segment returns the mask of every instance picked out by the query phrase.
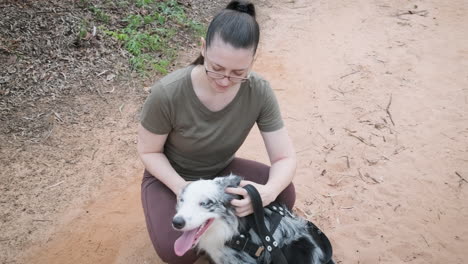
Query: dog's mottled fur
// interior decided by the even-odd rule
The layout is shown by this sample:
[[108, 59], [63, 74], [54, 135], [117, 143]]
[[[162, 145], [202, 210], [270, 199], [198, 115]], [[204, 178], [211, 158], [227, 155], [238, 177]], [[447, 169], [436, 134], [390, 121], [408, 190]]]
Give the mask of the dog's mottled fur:
[[[184, 227], [178, 229], [182, 231], [194, 229], [202, 225], [209, 219], [214, 219], [211, 225], [200, 238], [196, 246], [198, 250], [206, 252], [215, 264], [257, 264], [256, 260], [243, 251], [237, 251], [225, 245], [225, 243], [246, 230], [246, 219], [237, 217], [230, 201], [236, 197], [225, 192], [225, 187], [237, 187], [242, 179], [237, 175], [229, 175], [231, 176], [217, 178], [213, 180], [201, 180], [193, 182], [186, 186], [181, 193], [177, 205], [177, 212], [174, 219], [183, 219], [185, 223]], [[323, 253], [308, 231], [306, 221], [290, 214], [283, 218], [273, 236], [283, 251], [289, 263], [317, 264], [322, 263]], [[260, 263], [271, 263], [271, 255], [265, 250], [260, 259]], [[252, 240], [257, 244], [262, 244], [256, 232], [251, 231]], [[267, 214], [271, 212], [266, 208]]]

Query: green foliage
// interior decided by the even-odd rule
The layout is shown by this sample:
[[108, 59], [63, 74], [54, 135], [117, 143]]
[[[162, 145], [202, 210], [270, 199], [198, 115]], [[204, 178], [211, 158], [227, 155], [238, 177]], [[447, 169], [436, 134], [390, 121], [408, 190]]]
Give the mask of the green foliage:
[[104, 11], [99, 8], [94, 6], [95, 5], [92, 5], [87, 8], [95, 15], [95, 16], [98, 20], [105, 23], [109, 23], [110, 19], [110, 16], [104, 12]]
[[82, 39], [86, 37], [88, 31], [87, 30], [87, 22], [84, 20], [83, 19], [80, 23], [78, 34], [78, 39]]
[[117, 7], [121, 8], [125, 8], [129, 7], [130, 3], [127, 1], [120, 1], [116, 2]]
[[139, 8], [148, 6], [154, 3], [154, 0], [136, 0], [135, 3], [138, 8], [139, 6]]
[[[116, 2], [118, 6], [122, 6], [134, 4], [137, 7], [144, 9], [145, 12], [133, 13], [126, 16], [123, 20], [125, 27], [113, 30], [106, 29], [102, 30], [108, 35], [120, 43], [123, 48], [131, 55], [130, 62], [132, 68], [142, 73], [154, 70], [167, 74], [167, 69], [176, 56], [176, 50], [170, 46], [170, 42], [173, 37], [181, 27], [186, 28], [194, 32], [194, 36], [203, 36], [205, 32], [205, 27], [200, 23], [190, 20], [187, 16], [183, 7], [174, 0], [163, 1], [147, 0], [129, 0]], [[102, 15], [100, 9], [94, 8], [89, 8], [97, 17]]]

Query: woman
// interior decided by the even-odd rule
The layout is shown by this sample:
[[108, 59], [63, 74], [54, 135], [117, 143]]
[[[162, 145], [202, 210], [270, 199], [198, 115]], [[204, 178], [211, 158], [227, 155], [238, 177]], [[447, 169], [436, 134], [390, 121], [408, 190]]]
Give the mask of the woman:
[[[179, 264], [192, 263], [197, 259], [196, 252], [191, 251], [182, 257], [176, 256], [173, 249], [174, 241], [182, 234], [172, 229], [171, 222], [174, 214], [177, 195], [188, 182], [202, 178], [208, 179], [232, 173], [242, 176], [245, 180], [240, 185], [254, 184], [259, 191], [265, 206], [277, 199], [292, 209], [295, 199], [295, 191], [291, 182], [295, 171], [296, 163], [295, 152], [280, 115], [279, 107], [273, 92], [268, 83], [251, 70], [259, 40], [259, 27], [255, 19], [254, 4], [234, 0], [210, 22], [207, 33], [206, 40], [202, 39], [201, 55], [192, 65], [174, 72], [163, 78], [152, 87], [151, 93], [144, 104], [138, 134], [138, 152], [146, 168], [142, 185], [142, 201], [148, 230], [153, 244], [162, 261]], [[255, 123], [259, 126], [272, 167], [256, 162], [233, 157]], [[239, 217], [245, 216], [253, 212], [250, 200], [244, 188], [227, 188], [226, 192], [241, 195], [243, 199], [231, 201]]]

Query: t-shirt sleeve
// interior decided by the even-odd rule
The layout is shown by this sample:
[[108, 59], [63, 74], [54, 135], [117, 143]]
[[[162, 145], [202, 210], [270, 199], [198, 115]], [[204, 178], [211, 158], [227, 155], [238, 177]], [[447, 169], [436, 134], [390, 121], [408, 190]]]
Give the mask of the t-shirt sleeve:
[[171, 115], [169, 100], [165, 91], [160, 83], [156, 83], [151, 89], [151, 93], [147, 98], [143, 106], [140, 122], [144, 128], [153, 133], [162, 135], [167, 134], [172, 130]]
[[260, 82], [261, 86], [262, 93], [261, 98], [262, 103], [259, 116], [257, 120], [257, 124], [260, 131], [265, 132], [270, 132], [278, 130], [284, 126], [278, 102], [274, 93], [271, 87], [267, 81], [263, 80]]

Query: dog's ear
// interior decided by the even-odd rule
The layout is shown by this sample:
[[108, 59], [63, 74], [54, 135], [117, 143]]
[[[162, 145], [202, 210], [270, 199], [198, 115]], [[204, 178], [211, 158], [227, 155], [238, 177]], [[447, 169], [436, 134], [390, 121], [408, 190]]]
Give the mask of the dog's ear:
[[230, 187], [238, 187], [242, 179], [241, 177], [233, 174], [231, 174], [228, 176], [215, 178], [215, 182], [225, 188]]
[[[233, 174], [228, 175], [230, 176], [219, 177], [214, 179], [215, 182], [220, 185], [224, 193], [224, 189], [228, 187], [239, 187], [239, 185], [242, 179], [241, 177]], [[242, 199], [242, 197], [238, 195], [228, 194], [230, 193], [225, 193], [225, 194], [221, 200], [225, 207], [230, 208], [233, 206], [229, 203], [234, 199]]]

